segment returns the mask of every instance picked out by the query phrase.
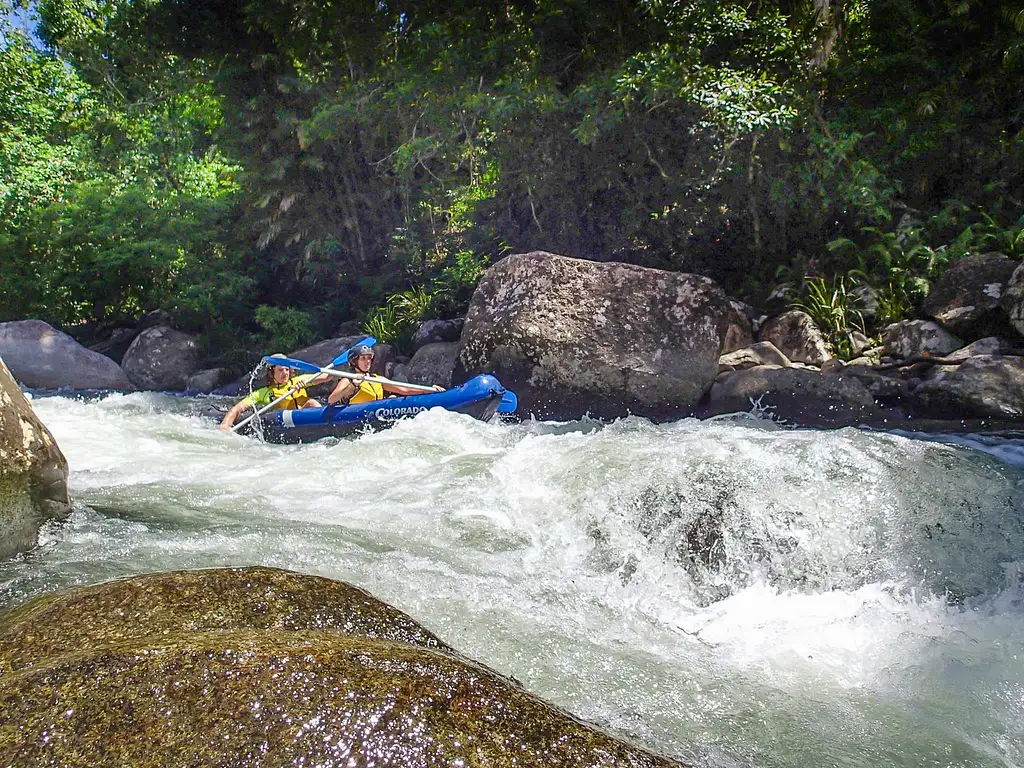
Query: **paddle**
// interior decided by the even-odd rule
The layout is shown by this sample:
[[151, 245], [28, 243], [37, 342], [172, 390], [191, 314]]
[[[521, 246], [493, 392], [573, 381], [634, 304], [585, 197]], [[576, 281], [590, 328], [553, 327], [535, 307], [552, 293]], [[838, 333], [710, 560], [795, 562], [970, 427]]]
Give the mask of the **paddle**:
[[[308, 373], [323, 373], [333, 377], [354, 380], [368, 379], [368, 375], [335, 370], [328, 368], [323, 368], [304, 361], [288, 358], [274, 357], [273, 360], [275, 365], [284, 365]], [[427, 393], [437, 391], [434, 387], [401, 382], [378, 376], [373, 376], [372, 381], [379, 383], [404, 387]], [[272, 358], [264, 358], [265, 362]]]
[[506, 390], [503, 395], [502, 399], [497, 408], [497, 413], [514, 413], [518, 407], [517, 397], [513, 391]]
[[[262, 362], [267, 365], [286, 365], [292, 368], [297, 368], [310, 372], [309, 367], [316, 368], [316, 372], [329, 372], [336, 366], [347, 362], [349, 353], [361, 345], [373, 346], [377, 341], [374, 337], [368, 336], [345, 350], [333, 360], [327, 368], [318, 368], [307, 363], [301, 363], [308, 368], [302, 368], [289, 364], [295, 362], [303, 362], [280, 357], [274, 357], [268, 356], [263, 358]], [[254, 419], [272, 408], [305, 386], [305, 384], [300, 384], [291, 390], [255, 412], [247, 418], [231, 427], [232, 432], [236, 431]]]

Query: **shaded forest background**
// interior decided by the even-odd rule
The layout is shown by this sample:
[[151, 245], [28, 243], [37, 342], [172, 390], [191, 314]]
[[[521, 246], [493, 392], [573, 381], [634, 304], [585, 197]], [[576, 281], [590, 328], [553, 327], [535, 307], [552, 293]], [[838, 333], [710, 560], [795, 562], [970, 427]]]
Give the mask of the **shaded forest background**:
[[[41, 317], [89, 343], [157, 308], [168, 311], [180, 327], [199, 333], [211, 355], [243, 364], [252, 353], [297, 347], [333, 333], [346, 320], [364, 325], [383, 339], [399, 337], [416, 320], [462, 313], [483, 268], [505, 254], [533, 250], [706, 274], [760, 308], [802, 303], [823, 323], [860, 324], [869, 333], [894, 319], [913, 315], [935, 274], [966, 253], [993, 251], [1024, 258], [1024, 0], [793, 0], [773, 3], [708, 0], [486, 0], [468, 5], [432, 0], [40, 0], [29, 5], [0, 1], [0, 320]], [[12, 22], [27, 12], [34, 21], [30, 33]]]

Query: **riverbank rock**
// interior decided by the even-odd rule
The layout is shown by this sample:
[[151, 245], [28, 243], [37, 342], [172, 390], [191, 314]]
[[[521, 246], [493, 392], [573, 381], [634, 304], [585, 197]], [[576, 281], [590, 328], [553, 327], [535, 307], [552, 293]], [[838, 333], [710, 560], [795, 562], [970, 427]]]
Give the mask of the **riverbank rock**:
[[943, 367], [933, 373], [932, 378], [922, 383], [913, 393], [922, 410], [937, 418], [960, 418], [964, 416], [1016, 419], [1024, 418], [1024, 358], [1014, 356], [982, 355], [972, 357], [953, 369]]
[[869, 390], [852, 375], [837, 374], [825, 376], [816, 371], [799, 368], [782, 368], [775, 366], [761, 366], [722, 374], [715, 381], [702, 415], [707, 416], [738, 412], [750, 412], [753, 408], [770, 413], [772, 417], [801, 426], [831, 427], [862, 424], [877, 420], [880, 415]]
[[1004, 288], [1000, 302], [1000, 306], [1006, 314], [1011, 327], [1019, 334], [1024, 336], [1024, 263], [1017, 266]]
[[656, 418], [673, 418], [690, 413], [718, 372], [718, 359], [738, 313], [718, 286], [709, 278], [615, 263], [599, 263], [539, 252], [509, 256], [488, 269], [474, 293], [462, 337], [463, 346], [452, 380], [458, 384], [479, 372], [491, 372], [518, 395], [521, 413], [544, 418], [577, 418], [587, 413], [611, 419], [631, 413]]
[[883, 343], [886, 353], [898, 359], [907, 359], [923, 356], [943, 356], [964, 346], [962, 340], [947, 331], [935, 322], [918, 320], [905, 320], [886, 327]]
[[438, 342], [425, 345], [419, 348], [405, 367], [406, 380], [412, 383], [428, 385], [436, 384], [450, 389], [453, 371], [461, 348], [460, 342]]
[[413, 347], [418, 349], [428, 344], [447, 342], [459, 342], [465, 320], [461, 318], [446, 320], [429, 320], [421, 323], [413, 337]]
[[66, 460], [46, 427], [40, 422], [6, 366], [0, 358], [0, 559], [34, 546], [39, 529], [46, 521], [67, 519], [71, 511], [67, 485], [68, 471]]
[[1005, 286], [1013, 274], [1016, 263], [1000, 253], [986, 253], [967, 256], [955, 263], [932, 284], [929, 294], [922, 306], [925, 313], [956, 334], [969, 337], [986, 327], [986, 319], [994, 319]]
[[215, 390], [228, 376], [228, 369], [224, 368], [215, 368], [198, 371], [186, 379], [186, 392], [191, 393], [209, 393]]
[[770, 342], [790, 360], [811, 365], [819, 366], [832, 357], [825, 337], [809, 315], [799, 310], [791, 310], [768, 320], [762, 327], [759, 336], [760, 340]]
[[39, 320], [24, 320], [0, 323], [0, 353], [14, 378], [27, 388], [51, 389], [66, 388], [76, 390], [101, 389], [131, 390], [135, 388], [120, 366], [105, 355], [85, 348], [68, 335]]
[[131, 381], [140, 389], [185, 391], [190, 376], [196, 372], [199, 360], [198, 349], [194, 339], [190, 336], [167, 326], [155, 326], [142, 331], [134, 340], [123, 357], [122, 366]]
[[349, 584], [267, 568], [240, 568], [147, 575], [43, 597], [0, 617], [0, 762], [13, 765], [128, 765], [145, 768], [172, 764], [218, 766], [373, 765], [379, 768], [438, 768], [455, 765], [532, 768], [551, 766], [669, 768], [675, 763], [585, 724], [528, 693], [517, 683], [460, 656], [410, 618]]
[[758, 342], [747, 347], [721, 355], [719, 359], [720, 373], [725, 371], [746, 369], [763, 365], [775, 365], [788, 368], [791, 364], [789, 359], [770, 342]]

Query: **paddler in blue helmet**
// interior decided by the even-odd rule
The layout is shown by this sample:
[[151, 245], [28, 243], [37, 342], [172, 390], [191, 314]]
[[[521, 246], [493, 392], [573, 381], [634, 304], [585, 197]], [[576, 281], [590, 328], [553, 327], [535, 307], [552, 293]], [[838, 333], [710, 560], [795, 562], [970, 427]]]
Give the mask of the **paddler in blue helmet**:
[[[401, 395], [412, 395], [423, 394], [422, 390], [409, 388], [398, 384], [375, 381], [380, 377], [370, 372], [374, 357], [374, 349], [368, 345], [360, 345], [349, 351], [348, 366], [352, 373], [358, 374], [361, 378], [357, 380], [341, 379], [328, 397], [328, 403], [332, 405], [339, 403], [355, 404], [385, 399], [386, 394]], [[434, 391], [443, 392], [444, 388], [438, 385], [433, 385]]]
[[[254, 391], [233, 406], [223, 418], [219, 428], [226, 431], [231, 429], [239, 415], [249, 409], [268, 405], [278, 398], [287, 395], [276, 408], [282, 410], [316, 407], [322, 407], [318, 401], [309, 397], [305, 387], [328, 380], [330, 376], [316, 373], [293, 376], [293, 370], [289, 366], [269, 364], [266, 373], [266, 385]], [[270, 358], [285, 358], [284, 354], [276, 353]]]

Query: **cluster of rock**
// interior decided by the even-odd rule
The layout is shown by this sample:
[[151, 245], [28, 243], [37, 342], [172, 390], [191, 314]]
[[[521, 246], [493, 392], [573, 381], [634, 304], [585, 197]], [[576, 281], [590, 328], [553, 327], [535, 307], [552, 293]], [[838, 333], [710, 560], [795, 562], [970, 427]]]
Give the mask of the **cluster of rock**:
[[[831, 426], [862, 423], [888, 425], [914, 419], [1021, 419], [1024, 415], [1021, 338], [1024, 333], [1024, 267], [999, 254], [970, 255], [953, 266], [935, 285], [923, 309], [933, 319], [903, 321], [887, 329], [882, 346], [869, 350], [870, 340], [854, 333], [854, 349], [862, 355], [847, 364], [834, 359], [826, 339], [806, 314], [796, 310], [757, 320], [754, 309], [730, 298], [709, 278], [620, 264], [578, 260], [540, 251], [503, 258], [482, 277], [465, 318], [424, 322], [414, 340], [415, 354], [407, 359], [385, 344], [378, 345], [373, 371], [397, 380], [452, 386], [479, 372], [493, 373], [518, 395], [522, 415], [569, 420], [586, 414], [606, 418], [635, 414], [661, 420], [691, 414], [706, 416], [757, 409], [797, 425]], [[0, 324], [0, 354], [6, 357], [17, 379], [27, 387], [172, 389], [235, 394], [249, 386], [248, 376], [215, 390], [224, 378], [224, 368], [199, 371], [194, 339], [159, 323], [136, 334], [120, 363], [76, 344], [71, 338], [36, 320]], [[347, 333], [288, 354], [324, 366], [361, 337], [353, 327]]]
[[848, 424], [909, 425], [956, 421], [971, 427], [1024, 419], [1024, 306], [1024, 268], [1000, 254], [982, 254], [963, 258], [936, 282], [923, 308], [932, 320], [906, 320], [887, 327], [879, 348], [868, 349], [864, 338], [860, 356], [846, 364], [831, 357], [823, 336], [803, 312], [791, 311], [770, 320], [760, 329], [760, 344], [720, 358], [721, 372], [699, 412], [710, 415], [749, 409], [751, 404], [781, 419], [798, 424], [835, 426]]
[[527, 692], [516, 682], [462, 656], [408, 616], [348, 583], [268, 568], [254, 567], [150, 574], [45, 596], [0, 616], [0, 763], [5, 765], [130, 766], [201, 765], [217, 766], [372, 765], [382, 768], [422, 768], [461, 765], [531, 768], [570, 766], [582, 768], [671, 768], [679, 764], [592, 727]]
[[224, 379], [226, 368], [200, 370], [198, 348], [194, 338], [167, 325], [155, 325], [131, 332], [132, 341], [118, 362], [102, 352], [84, 347], [68, 335], [39, 320], [24, 320], [0, 323], [0, 356], [6, 360], [16, 379], [26, 388], [85, 390], [111, 389], [124, 391], [137, 389], [209, 391]]

